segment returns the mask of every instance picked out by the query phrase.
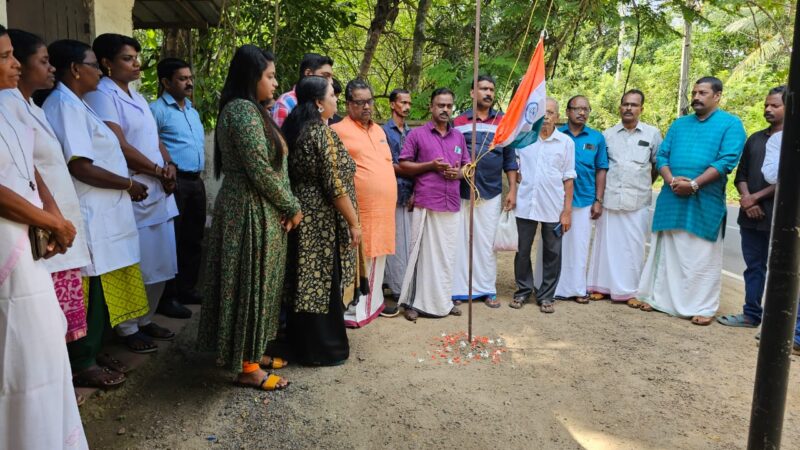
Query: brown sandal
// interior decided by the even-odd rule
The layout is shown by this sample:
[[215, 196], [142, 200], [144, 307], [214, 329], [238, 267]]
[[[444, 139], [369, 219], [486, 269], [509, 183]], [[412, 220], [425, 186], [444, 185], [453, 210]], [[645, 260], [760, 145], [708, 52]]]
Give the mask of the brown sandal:
[[706, 326], [710, 325], [714, 320], [714, 317], [702, 316], [694, 316], [691, 320], [692, 323], [699, 326]]
[[105, 389], [117, 386], [125, 382], [126, 378], [124, 374], [117, 372], [106, 367], [94, 366], [73, 375], [73, 385], [76, 387], [84, 387]]
[[642, 302], [635, 298], [630, 298], [632, 299], [627, 300], [626, 304], [630, 307], [633, 308], [640, 308], [643, 303], [644, 302]]
[[589, 302], [589, 297], [587, 296], [583, 296], [581, 297], [575, 297], [573, 298], [576, 303], [581, 304], [588, 304]]
[[131, 368], [119, 360], [115, 358], [108, 353], [97, 354], [96, 360], [98, 365], [106, 367], [114, 371], [125, 374], [129, 372]]
[[654, 311], [654, 309], [650, 304], [645, 302], [641, 302], [641, 304], [639, 307], [639, 309], [643, 311], [648, 312]]

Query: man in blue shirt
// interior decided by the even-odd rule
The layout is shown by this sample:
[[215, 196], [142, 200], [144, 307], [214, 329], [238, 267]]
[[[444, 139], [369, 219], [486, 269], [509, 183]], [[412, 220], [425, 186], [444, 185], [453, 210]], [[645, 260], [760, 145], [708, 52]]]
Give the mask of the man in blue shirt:
[[564, 235], [562, 242], [561, 270], [555, 296], [561, 299], [571, 299], [582, 304], [588, 303], [586, 276], [592, 228], [591, 221], [599, 218], [603, 211], [602, 201], [605, 189], [606, 173], [609, 167], [606, 143], [602, 134], [586, 125], [591, 111], [590, 103], [584, 95], [576, 95], [567, 102], [566, 113], [569, 122], [558, 130], [573, 139], [575, 146], [575, 170], [577, 174], [574, 184], [573, 206], [570, 231]]
[[691, 105], [696, 113], [679, 118], [672, 123], [657, 154], [656, 165], [665, 183], [657, 199], [653, 220], [650, 250], [639, 287], [639, 300], [645, 302], [639, 309], [648, 310], [655, 309], [679, 317], [690, 318], [695, 325], [710, 325], [719, 306], [723, 250], [722, 237], [726, 213], [726, 176], [737, 166], [746, 138], [745, 130], [739, 118], [718, 108], [723, 86], [719, 78], [705, 77], [697, 81], [693, 87]]
[[176, 278], [168, 283], [157, 311], [170, 317], [187, 318], [191, 316], [191, 311], [180, 304], [199, 304], [202, 299], [195, 289], [198, 280], [202, 242], [206, 218], [206, 197], [205, 188], [201, 175], [205, 163], [204, 131], [200, 116], [189, 99], [193, 91], [193, 80], [191, 68], [185, 61], [173, 58], [167, 58], [158, 63], [157, 70], [162, 95], [150, 107], [158, 127], [159, 136], [177, 168], [177, 188], [175, 196], [180, 215], [174, 219], [177, 249], [178, 271]]
[[[471, 91], [472, 98], [477, 98], [477, 110], [468, 109], [454, 120], [454, 127], [464, 135], [471, 156], [474, 145], [476, 162], [475, 173], [476, 202], [474, 207], [473, 262], [472, 292], [475, 299], [484, 298], [487, 306], [497, 308], [500, 304], [496, 297], [496, 278], [497, 270], [493, 242], [502, 209], [506, 211], [514, 209], [516, 196], [518, 167], [515, 150], [511, 148], [491, 148], [492, 141], [503, 114], [493, 109], [495, 97], [495, 81], [490, 75], [478, 76], [477, 91]], [[469, 245], [458, 246], [453, 283], [453, 300], [456, 305], [469, 298]], [[469, 242], [469, 210], [470, 186], [466, 179], [461, 181], [460, 191], [462, 206], [460, 212], [459, 242]], [[502, 176], [505, 171], [510, 189], [505, 203], [501, 208]], [[472, 142], [472, 118], [476, 117], [476, 131], [475, 142]]]
[[[383, 127], [386, 134], [392, 155], [392, 160], [397, 181], [397, 202], [395, 212], [395, 228], [396, 238], [394, 255], [389, 255], [387, 259], [384, 280], [395, 299], [399, 299], [401, 288], [410, 250], [411, 238], [411, 222], [413, 206], [413, 176], [400, 168], [399, 157], [406, 136], [410, 130], [405, 122], [410, 112], [412, 101], [408, 90], [398, 88], [393, 90], [389, 95], [389, 99], [392, 116]], [[399, 314], [399, 310], [396, 304], [386, 304], [380, 315], [387, 317], [392, 317]]]

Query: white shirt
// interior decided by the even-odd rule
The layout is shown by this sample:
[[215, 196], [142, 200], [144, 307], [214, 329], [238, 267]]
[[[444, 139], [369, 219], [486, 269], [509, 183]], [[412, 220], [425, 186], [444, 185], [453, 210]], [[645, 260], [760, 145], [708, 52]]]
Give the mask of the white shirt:
[[[83, 270], [84, 276], [97, 276], [138, 263], [140, 259], [138, 234], [130, 196], [126, 190], [98, 188], [72, 178], [80, 202], [92, 263]], [[68, 88], [59, 82], [57, 87], [48, 97], [43, 106], [46, 117], [61, 144], [66, 162], [76, 158], [87, 158], [96, 166], [123, 177], [128, 177], [128, 169], [119, 142], [114, 134], [91, 109]]]
[[555, 129], [552, 134], [546, 139], [539, 138], [535, 143], [518, 150], [519, 163], [522, 180], [518, 188], [515, 215], [520, 218], [549, 223], [559, 222], [564, 206], [565, 193], [563, 184], [566, 180], [576, 178], [574, 142], [571, 138]]
[[639, 121], [633, 131], [629, 131], [620, 123], [604, 131], [603, 135], [606, 140], [609, 164], [609, 169], [607, 175], [603, 206], [610, 210], [633, 211], [649, 206], [652, 201], [652, 165], [655, 161], [657, 152], [662, 141], [661, 133], [657, 128]]
[[[116, 123], [122, 130], [126, 141], [151, 161], [161, 167], [165, 165], [159, 145], [158, 127], [147, 102], [142, 95], [131, 88], [130, 95], [124, 91], [110, 78], [105, 77], [100, 80], [97, 90], [86, 94], [85, 100], [103, 121]], [[178, 215], [178, 210], [173, 195], [167, 196], [160, 181], [154, 177], [131, 172], [134, 179], [148, 186], [147, 198], [140, 202], [134, 202], [134, 213], [139, 227], [149, 226], [163, 223]]]
[[777, 182], [780, 156], [780, 150], [782, 142], [782, 131], [772, 134], [767, 142], [765, 158], [761, 170], [766, 182], [772, 184], [776, 184]]
[[91, 263], [79, 201], [59, 142], [43, 111], [31, 101], [26, 101], [19, 89], [7, 89], [0, 91], [0, 104], [5, 111], [33, 131], [34, 139], [33, 160], [35, 166], [53, 197], [62, 215], [74, 225], [77, 232], [71, 248], [64, 254], [59, 254], [42, 261], [46, 269], [51, 273], [72, 269], [79, 269]]

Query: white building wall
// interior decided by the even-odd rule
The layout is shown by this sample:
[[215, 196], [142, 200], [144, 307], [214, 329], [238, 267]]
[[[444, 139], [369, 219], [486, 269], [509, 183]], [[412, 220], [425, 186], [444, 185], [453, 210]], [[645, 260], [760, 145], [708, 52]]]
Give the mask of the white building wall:
[[128, 36], [132, 36], [133, 30], [132, 15], [133, 5], [135, 0], [89, 0], [91, 13], [90, 21], [93, 38], [104, 33], [116, 33]]
[[7, 4], [6, 0], [0, 0], [0, 22], [3, 26], [7, 26], [8, 22], [7, 9]]

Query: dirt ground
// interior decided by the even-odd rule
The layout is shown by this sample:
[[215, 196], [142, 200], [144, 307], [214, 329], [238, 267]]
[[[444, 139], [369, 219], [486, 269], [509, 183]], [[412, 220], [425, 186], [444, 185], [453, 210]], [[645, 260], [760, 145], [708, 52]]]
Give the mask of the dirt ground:
[[[439, 448], [482, 449], [745, 449], [757, 352], [754, 330], [719, 326], [699, 327], [661, 313], [647, 313], [604, 301], [587, 305], [559, 302], [554, 315], [544, 315], [529, 304], [517, 311], [506, 306], [513, 290], [512, 253], [500, 255], [498, 285], [503, 306], [495, 311], [479, 303], [474, 305], [474, 335], [503, 338], [508, 349], [498, 364], [483, 360], [467, 364], [449, 364], [436, 356], [434, 341], [444, 333], [466, 332], [467, 316], [419, 320], [412, 324], [401, 317], [379, 319], [362, 329], [350, 330], [351, 358], [344, 366], [325, 368], [288, 367], [280, 372], [293, 382], [287, 391], [267, 393], [232, 386], [230, 374], [213, 367], [211, 356], [193, 351], [198, 315], [191, 319], [176, 341], [135, 371], [123, 388], [93, 397], [81, 409], [92, 449], [172, 449]], [[800, 448], [800, 358], [794, 356], [782, 448]], [[725, 277], [720, 314], [741, 311], [742, 282]]]

